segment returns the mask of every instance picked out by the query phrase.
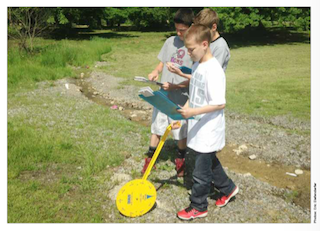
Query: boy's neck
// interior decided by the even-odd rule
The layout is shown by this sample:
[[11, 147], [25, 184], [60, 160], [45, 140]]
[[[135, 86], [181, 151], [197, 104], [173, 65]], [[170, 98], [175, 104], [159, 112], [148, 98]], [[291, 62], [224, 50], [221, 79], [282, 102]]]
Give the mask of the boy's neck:
[[220, 37], [220, 35], [218, 31], [215, 31], [214, 33], [213, 31], [212, 38], [211, 42], [215, 41], [216, 39]]
[[203, 63], [211, 59], [212, 57], [213, 59], [213, 56], [209, 47], [208, 48], [204, 56], [200, 59], [199, 63]]

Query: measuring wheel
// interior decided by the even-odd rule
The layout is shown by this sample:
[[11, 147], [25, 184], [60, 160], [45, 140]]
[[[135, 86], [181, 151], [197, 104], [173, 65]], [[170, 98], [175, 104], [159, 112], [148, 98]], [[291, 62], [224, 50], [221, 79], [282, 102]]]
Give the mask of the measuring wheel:
[[[160, 141], [154, 154], [142, 178], [143, 179], [136, 179], [129, 182], [124, 185], [119, 191], [117, 195], [116, 202], [117, 207], [120, 213], [128, 217], [136, 217], [141, 216], [145, 214], [152, 209], [156, 201], [156, 194], [157, 196], [156, 190], [153, 184], [147, 180], [151, 170], [154, 165], [156, 160], [159, 155], [161, 150], [168, 135], [172, 128], [170, 124], [166, 130]], [[176, 122], [177, 126], [181, 126], [179, 122]]]

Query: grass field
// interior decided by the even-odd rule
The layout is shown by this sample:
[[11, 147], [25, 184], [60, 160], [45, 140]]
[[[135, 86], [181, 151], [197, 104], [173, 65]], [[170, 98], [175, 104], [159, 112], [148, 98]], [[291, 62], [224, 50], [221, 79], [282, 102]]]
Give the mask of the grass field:
[[[149, 129], [128, 121], [113, 111], [90, 102], [80, 101], [76, 98], [67, 99], [58, 92], [47, 93], [55, 86], [53, 82], [47, 84], [46, 89], [37, 91], [35, 83], [44, 80], [54, 80], [66, 77], [77, 77], [80, 72], [91, 73], [86, 67], [93, 65], [95, 61], [107, 61], [109, 65], [102, 68], [106, 73], [127, 79], [123, 84], [138, 84], [131, 79], [136, 75], [145, 76], [158, 64], [157, 55], [165, 40], [172, 32], [126, 32], [98, 31], [86, 35], [86, 37], [99, 36], [92, 39], [76, 40], [38, 40], [35, 53], [31, 56], [18, 52], [15, 46], [9, 43], [8, 66], [8, 155], [8, 222], [106, 222], [106, 211], [115, 206], [113, 202], [107, 199], [105, 193], [114, 186], [103, 183], [109, 181], [114, 167], [118, 166], [131, 152], [144, 153], [149, 139]], [[231, 59], [227, 71], [227, 107], [230, 111], [263, 117], [286, 116], [310, 122], [310, 44], [303, 42], [293, 42], [291, 43], [255, 44], [235, 47], [231, 43]], [[108, 206], [105, 211], [101, 204]]]

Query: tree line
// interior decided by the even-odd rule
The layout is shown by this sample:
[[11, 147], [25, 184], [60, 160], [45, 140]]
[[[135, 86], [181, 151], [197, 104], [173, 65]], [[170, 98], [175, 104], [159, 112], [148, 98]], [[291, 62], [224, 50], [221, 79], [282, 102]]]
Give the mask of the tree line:
[[[73, 7], [8, 7], [8, 32], [9, 38], [15, 38], [19, 39], [22, 47], [26, 48], [27, 40], [32, 41], [35, 37], [39, 36], [45, 31], [52, 33], [60, 29], [68, 30], [77, 25], [87, 25], [91, 29], [100, 29], [104, 27], [115, 27], [125, 23], [139, 30], [173, 29], [173, 17], [178, 8], [170, 7]], [[218, 13], [220, 20], [219, 31], [230, 33], [238, 31], [249, 27], [254, 28], [275, 26], [280, 27], [290, 27], [299, 30], [310, 31], [310, 7], [210, 7]], [[195, 15], [204, 8], [202, 7], [193, 8]]]

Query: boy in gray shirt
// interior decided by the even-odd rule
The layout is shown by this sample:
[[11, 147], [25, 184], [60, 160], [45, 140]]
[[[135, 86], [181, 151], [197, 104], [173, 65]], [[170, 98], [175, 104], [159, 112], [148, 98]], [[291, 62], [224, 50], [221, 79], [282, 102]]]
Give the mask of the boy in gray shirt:
[[[200, 24], [204, 25], [210, 28], [212, 39], [210, 45], [210, 49], [212, 54], [218, 61], [222, 67], [225, 73], [229, 61], [231, 56], [230, 55], [230, 50], [226, 41], [223, 37], [221, 37], [217, 29], [219, 22], [219, 18], [217, 13], [211, 9], [207, 8], [202, 10], [198, 13], [194, 19], [194, 23], [195, 25]], [[192, 77], [190, 76], [192, 75], [183, 73], [180, 69], [169, 63], [168, 67], [169, 71], [176, 74], [189, 80]], [[188, 85], [187, 84], [188, 80], [184, 84]]]
[[[182, 77], [169, 71], [167, 65], [164, 65], [168, 62], [183, 66], [192, 67], [192, 61], [184, 44], [184, 34], [193, 22], [194, 15], [192, 10], [188, 8], [180, 8], [175, 15], [174, 20], [177, 36], [172, 36], [166, 40], [158, 56], [160, 62], [152, 72], [148, 76], [149, 80], [156, 81], [158, 78], [160, 73], [162, 73], [161, 81], [163, 84], [162, 88], [167, 92], [168, 98], [176, 104], [184, 105], [188, 98], [188, 86], [182, 84], [186, 80]], [[144, 174], [149, 164], [159, 142], [167, 127], [172, 121], [169, 117], [155, 108], [153, 110], [152, 119], [150, 143], [148, 152], [146, 154], [145, 163], [141, 173]], [[187, 124], [185, 120], [181, 121], [182, 128], [172, 131], [174, 138], [177, 142], [178, 149], [177, 156], [175, 160], [176, 168], [178, 177], [182, 177], [184, 173], [186, 146], [187, 128]]]
[[211, 9], [207, 8], [199, 12], [196, 17], [195, 16], [194, 23], [195, 25], [200, 24], [204, 25], [210, 28], [211, 32], [212, 39], [210, 44], [210, 48], [211, 52], [213, 55], [218, 61], [222, 67], [225, 73], [230, 57], [230, 51], [228, 45], [226, 41], [223, 37], [222, 38], [217, 30], [217, 29], [219, 22], [219, 18], [216, 12]]

